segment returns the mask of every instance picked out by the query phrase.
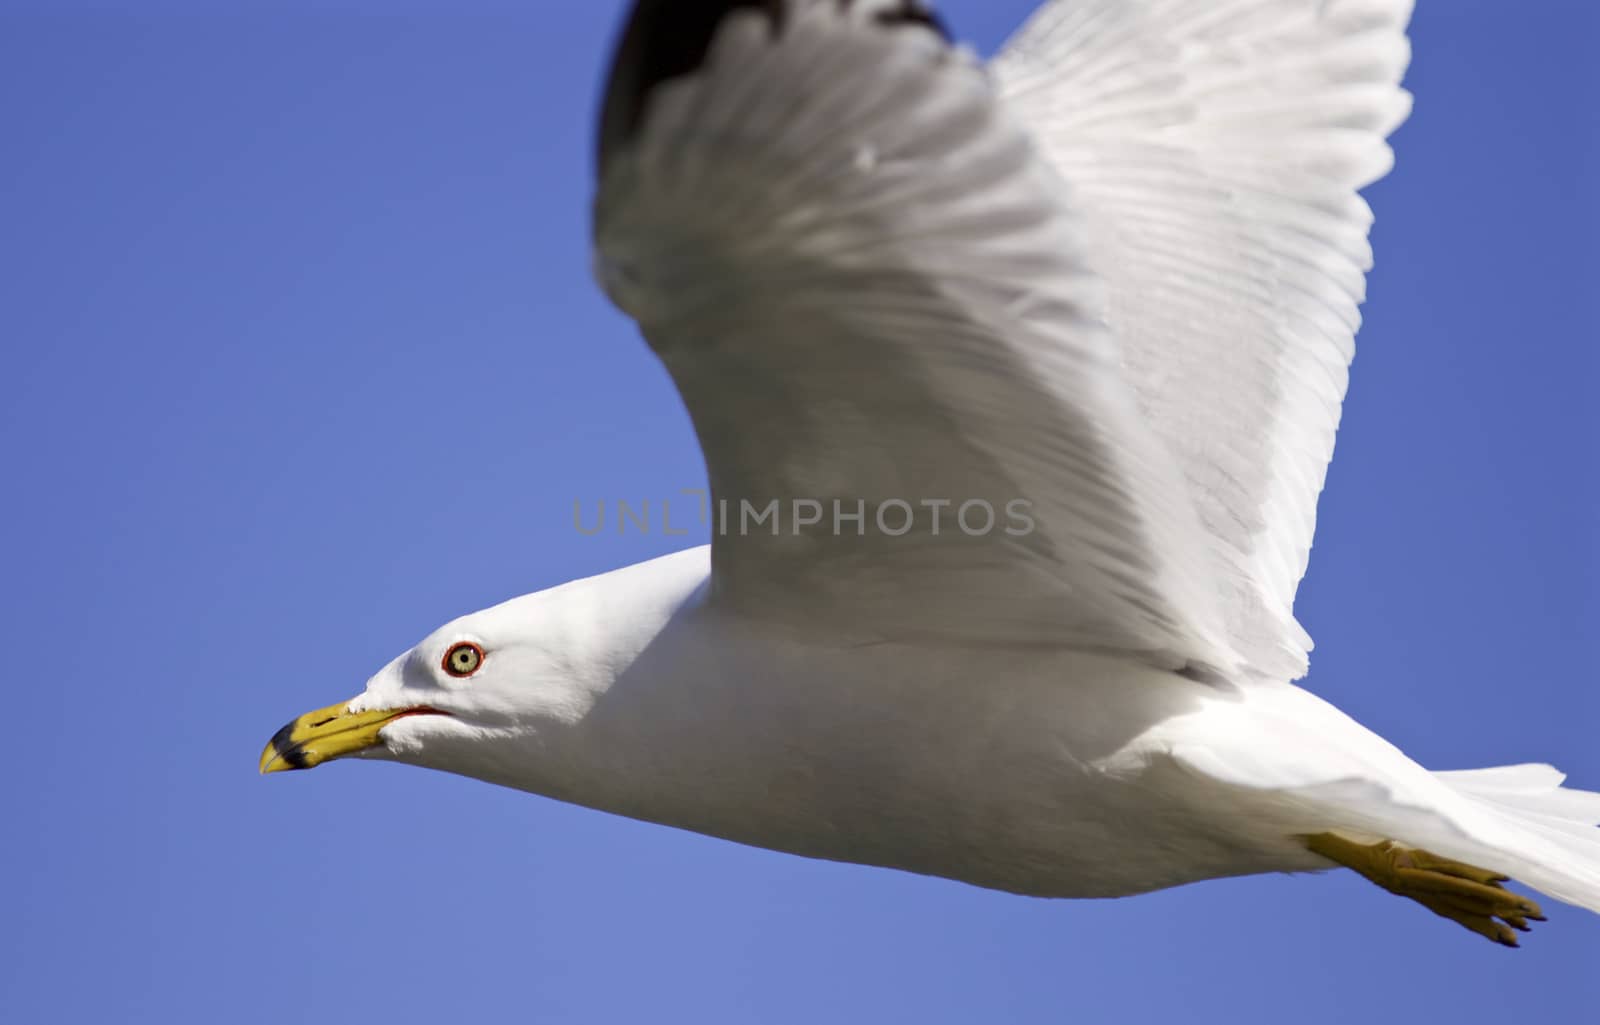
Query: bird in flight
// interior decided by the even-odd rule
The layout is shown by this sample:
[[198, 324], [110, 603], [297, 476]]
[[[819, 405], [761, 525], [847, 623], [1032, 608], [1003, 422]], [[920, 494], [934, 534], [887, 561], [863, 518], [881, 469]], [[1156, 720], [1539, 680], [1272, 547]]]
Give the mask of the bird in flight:
[[1119, 897], [1216, 877], [1347, 868], [1497, 943], [1513, 946], [1542, 910], [1503, 886], [1511, 877], [1556, 899], [1600, 912], [1600, 794], [1571, 790], [1548, 765], [1433, 773], [1294, 681], [1306, 673], [1310, 639], [1292, 614], [1339, 418], [1369, 265], [1371, 212], [1357, 192], [1391, 167], [1387, 136], [1407, 116], [1408, 0], [1052, 0], [990, 64], [954, 41], [939, 16], [917, 0], [636, 0], [616, 53], [599, 126], [594, 259], [601, 287], [637, 322], [687, 404], [710, 476], [711, 544], [534, 594], [450, 622], [376, 673], [359, 696], [291, 721], [266, 746], [263, 773], [356, 756], [415, 764], [783, 852], [908, 870], [1037, 897]]

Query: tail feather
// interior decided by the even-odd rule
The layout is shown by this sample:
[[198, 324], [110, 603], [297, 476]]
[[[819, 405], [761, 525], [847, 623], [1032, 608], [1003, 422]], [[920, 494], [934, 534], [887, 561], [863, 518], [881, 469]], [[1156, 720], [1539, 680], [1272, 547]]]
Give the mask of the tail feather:
[[1461, 792], [1518, 814], [1530, 813], [1562, 822], [1592, 827], [1600, 825], [1600, 793], [1563, 788], [1566, 775], [1550, 765], [1532, 764], [1477, 770], [1435, 773], [1436, 777]]
[[1477, 838], [1489, 848], [1483, 863], [1559, 900], [1600, 912], [1600, 819], [1600, 793], [1564, 788], [1565, 775], [1548, 765], [1521, 765], [1469, 771], [1436, 773], [1436, 778], [1474, 803], [1479, 811], [1495, 819], [1499, 827]]
[[1295, 686], [1252, 688], [1247, 701], [1208, 705], [1203, 715], [1174, 718], [1159, 736], [1172, 760], [1186, 772], [1232, 789], [1215, 800], [1248, 810], [1248, 826], [1270, 836], [1304, 838], [1329, 832], [1367, 844], [1390, 841], [1509, 877], [1552, 898], [1600, 913], [1600, 793], [1564, 788], [1565, 776], [1549, 765], [1520, 765], [1459, 772], [1430, 773], [1394, 746], [1317, 697]]

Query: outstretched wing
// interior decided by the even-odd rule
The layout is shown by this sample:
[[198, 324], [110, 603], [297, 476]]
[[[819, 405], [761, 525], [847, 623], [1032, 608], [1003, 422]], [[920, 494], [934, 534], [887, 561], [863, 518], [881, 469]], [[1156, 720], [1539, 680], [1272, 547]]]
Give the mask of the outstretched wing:
[[1367, 238], [1372, 213], [1356, 191], [1388, 171], [1392, 156], [1384, 139], [1409, 113], [1409, 96], [1398, 87], [1410, 54], [1405, 34], [1413, 0], [1055, 0], [1036, 14], [994, 65], [1005, 97], [1071, 184], [1083, 218], [1090, 264], [1107, 288], [1107, 316], [1147, 423], [1178, 460], [1205, 528], [1215, 538], [1223, 611], [1231, 644], [1258, 670], [1285, 677], [1303, 673], [1311, 641], [1292, 616], [1294, 595], [1307, 566], [1318, 498], [1333, 449], [1371, 253]]
[[[1123, 377], [1123, 355], [1105, 326], [1107, 293], [1088, 267], [1066, 185], [998, 100], [990, 76], [969, 53], [951, 46], [927, 11], [905, 0], [640, 0], [622, 44], [605, 106], [595, 224], [600, 278], [616, 303], [636, 318], [684, 397], [704, 451], [721, 516], [713, 543], [714, 600], [784, 622], [825, 622], [862, 639], [932, 636], [981, 643], [1065, 645], [1136, 653], [1164, 665], [1235, 666], [1218, 617], [1208, 547], [1176, 464], [1149, 427]], [[778, 501], [778, 523], [750, 519]]]

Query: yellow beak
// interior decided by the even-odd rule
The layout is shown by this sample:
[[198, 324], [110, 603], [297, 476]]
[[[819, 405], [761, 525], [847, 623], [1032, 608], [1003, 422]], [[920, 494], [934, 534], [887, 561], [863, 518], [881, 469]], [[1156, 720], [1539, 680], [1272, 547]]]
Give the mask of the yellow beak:
[[426, 706], [350, 713], [347, 702], [308, 713], [287, 724], [272, 737], [262, 753], [259, 767], [262, 774], [312, 768], [322, 763], [364, 751], [380, 744], [379, 734], [384, 726], [402, 717], [421, 714], [446, 714]]

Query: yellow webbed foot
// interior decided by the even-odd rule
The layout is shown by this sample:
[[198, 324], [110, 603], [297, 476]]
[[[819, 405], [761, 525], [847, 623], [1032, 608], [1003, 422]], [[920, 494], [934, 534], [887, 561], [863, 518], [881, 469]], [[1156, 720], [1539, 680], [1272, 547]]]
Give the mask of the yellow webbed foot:
[[1365, 845], [1330, 832], [1305, 837], [1306, 846], [1315, 853], [1354, 870], [1386, 890], [1408, 898], [1490, 940], [1509, 947], [1519, 946], [1514, 930], [1529, 931], [1529, 922], [1546, 920], [1538, 904], [1503, 888], [1506, 876], [1389, 841]]

